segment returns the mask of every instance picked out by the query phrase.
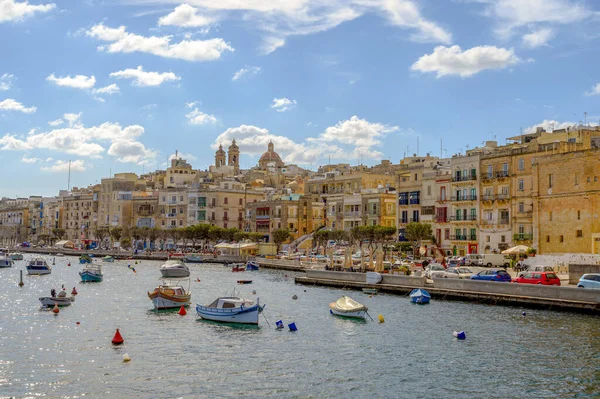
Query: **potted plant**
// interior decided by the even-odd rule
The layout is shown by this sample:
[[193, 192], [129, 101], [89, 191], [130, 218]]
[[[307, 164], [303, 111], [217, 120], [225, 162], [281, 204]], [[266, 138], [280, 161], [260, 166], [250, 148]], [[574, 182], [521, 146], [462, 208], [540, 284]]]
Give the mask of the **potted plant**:
[[532, 248], [528, 248], [527, 253], [529, 256], [534, 257], [535, 257], [537, 251], [535, 250], [537, 249]]

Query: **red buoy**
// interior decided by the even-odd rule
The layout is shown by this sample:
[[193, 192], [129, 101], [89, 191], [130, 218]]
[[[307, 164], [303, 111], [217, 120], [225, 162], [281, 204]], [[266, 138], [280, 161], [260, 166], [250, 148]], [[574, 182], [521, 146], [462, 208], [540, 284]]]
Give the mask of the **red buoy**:
[[60, 310], [59, 309], [58, 305], [56, 304], [55, 304], [52, 310], [53, 313], [58, 314]]
[[80, 322], [76, 322], [76, 325], [80, 325]]
[[178, 312], [179, 315], [183, 316], [187, 314], [187, 313], [183, 305], [180, 308], [180, 310]]
[[124, 340], [120, 333], [119, 329], [116, 329], [116, 332], [111, 342], [113, 343], [111, 344], [118, 345], [123, 344]]
[[77, 295], [78, 293], [75, 287], [74, 287], [71, 293], [71, 295]]

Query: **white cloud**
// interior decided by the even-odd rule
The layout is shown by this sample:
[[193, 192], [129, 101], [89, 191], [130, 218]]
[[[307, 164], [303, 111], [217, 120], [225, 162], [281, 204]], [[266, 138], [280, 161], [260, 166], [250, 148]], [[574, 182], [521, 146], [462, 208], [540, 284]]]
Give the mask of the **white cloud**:
[[197, 159], [194, 155], [187, 153], [178, 152], [177, 155], [174, 153], [170, 154], [168, 158], [169, 162], [170, 161], [174, 159], [183, 159], [189, 162], [197, 160]]
[[197, 105], [201, 104], [201, 102], [199, 101], [194, 101], [192, 102], [186, 102], [185, 105], [187, 108], [193, 108]]
[[93, 93], [96, 94], [101, 94], [110, 95], [120, 93], [120, 89], [118, 85], [116, 84], [111, 84], [111, 85], [101, 88], [97, 89], [93, 89]]
[[42, 167], [41, 170], [49, 172], [62, 173], [68, 172], [70, 169], [70, 172], [83, 172], [87, 170], [89, 166], [82, 160], [67, 161], [57, 160], [53, 165], [49, 166]]
[[[543, 121], [534, 125], [528, 127], [524, 129], [524, 133], [532, 133], [536, 132], [537, 128], [539, 127], [543, 128], [546, 132], [551, 132], [555, 130], [558, 130], [580, 125], [580, 124], [584, 124], [580, 120], [579, 123], [569, 121], [565, 122], [561, 122], [554, 120], [543, 120]], [[596, 126], [599, 124], [591, 122], [587, 122], [589, 126]]]
[[243, 154], [258, 155], [264, 153], [270, 141], [274, 142], [275, 150], [280, 153], [286, 162], [308, 164], [329, 158], [343, 160], [363, 158], [364, 159], [380, 159], [384, 155], [376, 148], [382, 145], [382, 139], [390, 133], [399, 131], [398, 126], [391, 126], [375, 123], [354, 116], [347, 120], [338, 122], [336, 125], [329, 127], [317, 137], [309, 138], [303, 143], [296, 142], [286, 137], [273, 134], [266, 129], [250, 125], [242, 125], [238, 127], [230, 128], [217, 137], [211, 148], [217, 149], [220, 144], [227, 146], [234, 138], [239, 146]]
[[591, 96], [596, 95], [600, 95], [600, 83], [599, 83], [595, 85], [590, 91], [585, 93], [586, 95]]
[[28, 1], [18, 2], [14, 0], [0, 0], [0, 23], [11, 21], [19, 21], [31, 16], [36, 13], [45, 13], [50, 11], [56, 7], [56, 5], [52, 3], [47, 4], [33, 5], [29, 4]]
[[168, 25], [168, 26], [191, 27], [203, 27], [212, 23], [212, 19], [200, 14], [197, 9], [187, 4], [182, 4], [174, 9], [171, 13], [159, 19], [158, 24], [160, 26]]
[[246, 66], [235, 72], [232, 78], [232, 81], [236, 81], [238, 80], [244, 76], [255, 75], [259, 73], [261, 71], [261, 67], [255, 66]]
[[136, 69], [127, 69], [111, 73], [110, 76], [120, 79], [134, 79], [133, 85], [145, 87], [154, 86], [160, 86], [162, 83], [170, 81], [179, 81], [181, 78], [171, 72], [166, 72], [162, 73], [156, 72], [145, 72], [140, 64]]
[[19, 102], [14, 99], [4, 99], [6, 100], [0, 101], [0, 110], [13, 111], [17, 111], [25, 113], [32, 113], [36, 112], [37, 108], [37, 107], [33, 106], [29, 107], [25, 107], [22, 103]]
[[54, 83], [59, 86], [69, 87], [73, 88], [82, 89], [90, 89], [95, 86], [96, 80], [94, 76], [88, 77], [84, 75], [77, 75], [73, 77], [70, 76], [60, 77], [57, 78], [54, 74], [52, 74], [45, 79], [48, 81]]
[[191, 124], [198, 125], [213, 124], [217, 122], [217, 118], [213, 115], [204, 113], [197, 108], [194, 108], [190, 113], [186, 114], [186, 116]]
[[205, 40], [184, 40], [178, 43], [172, 44], [171, 42], [172, 36], [165, 36], [159, 37], [155, 36], [147, 37], [126, 32], [125, 26], [114, 28], [107, 27], [102, 24], [97, 24], [85, 33], [89, 36], [109, 43], [108, 45], [98, 46], [99, 50], [111, 53], [126, 53], [141, 52], [156, 55], [161, 57], [179, 59], [190, 61], [207, 61], [219, 59], [224, 51], [235, 51], [232, 47], [221, 38], [217, 38]]
[[476, 74], [484, 70], [493, 69], [503, 69], [519, 62], [519, 59], [514, 53], [512, 49], [499, 48], [494, 46], [479, 46], [463, 51], [459, 46], [455, 45], [450, 47], [443, 46], [439, 46], [434, 49], [433, 53], [424, 55], [411, 66], [411, 70], [425, 73], [430, 72], [435, 72], [438, 78], [447, 75], [458, 75], [462, 77], [468, 77]]
[[523, 35], [523, 43], [526, 47], [531, 48], [536, 48], [542, 46], [547, 46], [549, 41], [554, 37], [554, 33], [552, 29], [548, 28], [544, 28], [533, 31], [531, 33]]
[[295, 107], [298, 101], [294, 100], [290, 100], [284, 97], [285, 98], [273, 98], [273, 103], [270, 107], [274, 109], [278, 112], [284, 112], [289, 110]]
[[21, 159], [21, 162], [25, 163], [30, 164], [38, 163], [43, 161], [42, 159], [33, 157], [28, 157], [24, 155], [23, 156]]
[[260, 47], [260, 51], [261, 53], [266, 55], [271, 53], [275, 51], [279, 48], [284, 46], [285, 44], [285, 39], [278, 37], [269, 36], [264, 38]]
[[[137, 125], [122, 127], [117, 123], [106, 122], [98, 126], [85, 127], [81, 120], [81, 113], [65, 113], [62, 121], [67, 121], [68, 126], [51, 130], [46, 132], [38, 133], [31, 131], [28, 135], [23, 137], [7, 134], [0, 138], [0, 150], [11, 151], [49, 150], [93, 158], [101, 158], [104, 153], [117, 157], [119, 162], [129, 162], [140, 163], [157, 156], [155, 152], [146, 148], [138, 139], [144, 134], [144, 127]], [[104, 146], [105, 141], [110, 144], [108, 152]]]
[[6, 91], [10, 89], [12, 85], [12, 80], [14, 77], [14, 75], [6, 73], [1, 76], [0, 77], [0, 91]]
[[49, 121], [48, 124], [53, 127], [59, 126], [60, 125], [64, 123], [64, 121], [60, 118], [53, 121]]

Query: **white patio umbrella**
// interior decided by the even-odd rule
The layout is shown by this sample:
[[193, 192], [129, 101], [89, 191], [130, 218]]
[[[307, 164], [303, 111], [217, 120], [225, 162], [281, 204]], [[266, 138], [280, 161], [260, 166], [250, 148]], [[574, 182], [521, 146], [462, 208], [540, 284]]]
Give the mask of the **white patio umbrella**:
[[526, 253], [529, 249], [530, 248], [524, 245], [519, 245], [505, 250], [500, 253], [505, 254], [522, 254]]

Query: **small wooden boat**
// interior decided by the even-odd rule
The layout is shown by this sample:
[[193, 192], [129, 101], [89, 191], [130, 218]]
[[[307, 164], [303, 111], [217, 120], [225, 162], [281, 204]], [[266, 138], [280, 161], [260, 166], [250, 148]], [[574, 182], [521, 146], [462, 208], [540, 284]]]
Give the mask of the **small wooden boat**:
[[252, 280], [237, 280], [237, 283], [240, 284], [251, 284], [252, 282]]
[[163, 277], [168, 278], [185, 278], [190, 276], [190, 271], [188, 267], [184, 263], [181, 259], [170, 259], [164, 264], [160, 267], [160, 271]]
[[258, 298], [256, 304], [252, 301], [237, 297], [219, 297], [212, 304], [204, 306], [197, 304], [196, 308], [197, 314], [203, 319], [226, 323], [247, 324], [257, 325], [259, 316], [266, 305], [260, 306]]
[[33, 258], [26, 267], [26, 269], [29, 275], [39, 275], [50, 274], [52, 269], [43, 258]]
[[258, 262], [254, 261], [248, 261], [246, 264], [246, 270], [251, 271], [255, 271], [259, 270], [259, 266]]
[[412, 290], [409, 296], [412, 303], [421, 304], [426, 304], [430, 302], [431, 295], [425, 290], [423, 289], [415, 289], [413, 290]]
[[87, 264], [79, 274], [83, 282], [101, 282], [103, 278], [103, 274], [100, 265], [92, 264]]
[[58, 257], [64, 257], [66, 256], [62, 253], [56, 253], [55, 256]]
[[0, 268], [5, 268], [12, 267], [12, 266], [14, 262], [9, 256], [4, 255], [0, 255]]
[[246, 270], [246, 268], [244, 264], [240, 263], [234, 263], [232, 267], [232, 272], [245, 272]]
[[60, 296], [60, 293], [59, 296], [41, 297], [39, 299], [43, 307], [54, 307], [52, 306], [57, 305], [60, 307], [70, 306], [75, 299], [73, 296]]
[[79, 259], [80, 264], [92, 263], [92, 259], [88, 254], [84, 254], [80, 256]]
[[378, 289], [374, 288], [362, 288], [363, 293], [370, 294], [372, 294], [373, 295], [378, 293]]
[[191, 298], [191, 292], [185, 290], [183, 286], [177, 283], [162, 282], [164, 283], [155, 288], [153, 292], [148, 292], [148, 296], [152, 301], [156, 309], [165, 309], [178, 308], [182, 306], [189, 306]]
[[113, 262], [115, 261], [114, 257], [113, 257], [109, 255], [105, 256], [102, 259], [103, 262]]
[[14, 253], [10, 253], [8, 256], [14, 261], [19, 260], [23, 260], [24, 258], [23, 254], [21, 253], [16, 252]]
[[330, 303], [330, 313], [334, 315], [353, 318], [366, 319], [368, 308], [356, 301], [346, 296], [343, 296], [335, 302]]

